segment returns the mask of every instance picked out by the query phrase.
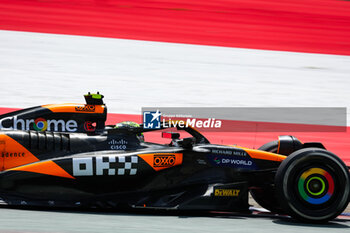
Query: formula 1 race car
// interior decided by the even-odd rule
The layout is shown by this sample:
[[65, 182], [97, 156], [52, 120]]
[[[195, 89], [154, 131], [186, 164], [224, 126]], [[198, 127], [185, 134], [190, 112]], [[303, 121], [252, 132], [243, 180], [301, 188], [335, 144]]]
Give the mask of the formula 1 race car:
[[[149, 209], [219, 211], [237, 212], [249, 210], [248, 195], [249, 191], [260, 205], [274, 213], [287, 214], [302, 221], [315, 222], [325, 222], [338, 216], [348, 206], [350, 188], [349, 169], [336, 155], [326, 150], [321, 143], [302, 143], [294, 136], [280, 136], [278, 140], [265, 144], [257, 150], [235, 146], [214, 145], [193, 127], [179, 127], [172, 132], [164, 132], [164, 122], [159, 129], [147, 129], [138, 124], [122, 127], [106, 126], [107, 109], [100, 94], [85, 94], [86, 104], [67, 104], [38, 106], [9, 113], [0, 116], [0, 149], [1, 153], [0, 166], [0, 197], [3, 203], [12, 206], [33, 206], [95, 208], [96, 207], [121, 209], [130, 208]], [[158, 130], [163, 137], [170, 139], [168, 144], [145, 142], [143, 133]], [[191, 137], [180, 138], [180, 134], [187, 134]]]

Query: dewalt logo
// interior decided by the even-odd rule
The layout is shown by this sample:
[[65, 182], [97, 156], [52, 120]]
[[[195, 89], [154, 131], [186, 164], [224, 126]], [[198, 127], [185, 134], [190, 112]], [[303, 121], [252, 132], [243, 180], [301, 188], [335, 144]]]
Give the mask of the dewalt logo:
[[232, 197], [236, 197], [240, 195], [239, 194], [240, 190], [238, 189], [215, 189], [214, 194], [214, 196], [224, 196], [228, 197], [228, 196]]
[[175, 155], [171, 155], [172, 154], [168, 155], [154, 155], [153, 164], [154, 167], [171, 167], [175, 165], [175, 161], [176, 161]]

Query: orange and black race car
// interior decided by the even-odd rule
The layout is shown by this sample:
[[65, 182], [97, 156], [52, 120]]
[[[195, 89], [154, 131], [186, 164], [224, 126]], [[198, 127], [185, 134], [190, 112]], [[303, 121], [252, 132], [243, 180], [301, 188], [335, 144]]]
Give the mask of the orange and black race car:
[[[126, 208], [191, 210], [239, 212], [249, 210], [248, 197], [249, 192], [260, 205], [275, 213], [288, 214], [302, 221], [323, 222], [337, 217], [348, 205], [350, 185], [348, 168], [337, 156], [326, 150], [321, 143], [302, 143], [294, 136], [280, 136], [278, 140], [265, 144], [257, 150], [235, 146], [213, 145], [196, 130], [190, 127], [177, 128], [175, 132], [164, 132], [165, 124], [158, 129], [145, 129], [142, 125], [130, 124], [123, 127], [105, 126], [107, 110], [100, 94], [85, 94], [86, 104], [43, 105], [9, 113], [0, 116], [0, 170], [0, 196], [4, 204], [15, 206], [77, 207], [82, 208], [96, 207], [122, 209]], [[167, 145], [143, 141], [144, 133], [156, 130], [170, 141]], [[181, 138], [179, 134], [186, 134], [190, 137]]]

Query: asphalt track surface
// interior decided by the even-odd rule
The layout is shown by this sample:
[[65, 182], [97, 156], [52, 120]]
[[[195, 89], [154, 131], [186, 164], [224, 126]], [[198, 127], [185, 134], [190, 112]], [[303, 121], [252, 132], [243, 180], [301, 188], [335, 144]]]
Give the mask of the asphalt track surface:
[[302, 231], [306, 233], [311, 232], [347, 232], [350, 227], [350, 219], [337, 219], [326, 224], [304, 224], [293, 220], [288, 217], [279, 217], [266, 215], [228, 214], [219, 213], [203, 214], [184, 214], [176, 215], [163, 213], [159, 214], [153, 213], [131, 213], [78, 211], [56, 210], [40, 210], [0, 209], [0, 215], [1, 221], [0, 232], [5, 233], [56, 233], [101, 232], [107, 233], [112, 232], [184, 232], [200, 232], [202, 233], [211, 232], [291, 232]]
[[221, 213], [203, 215], [183, 214], [179, 215], [150, 213], [146, 214], [141, 213], [137, 214], [130, 213], [75, 211], [20, 210], [12, 209], [0, 209], [0, 232], [5, 233], [81, 233], [92, 232], [96, 233], [101, 232], [105, 233], [126, 232], [149, 232], [160, 233], [167, 232], [171, 233], [176, 232], [196, 232], [201, 233], [224, 232], [253, 232], [257, 233], [262, 232], [303, 232], [307, 233], [312, 232], [348, 232], [350, 228], [350, 219], [337, 219], [326, 224], [303, 224], [287, 217], [273, 217], [266, 215], [256, 215], [252, 216], [241, 214], [219, 214]]
[[[1, 31], [0, 55], [1, 89], [2, 96], [0, 106], [11, 107], [26, 107], [37, 104], [72, 101], [72, 94], [77, 94], [76, 102], [81, 102], [80, 96], [93, 87], [105, 94], [113, 112], [138, 113], [141, 99], [144, 105], [153, 106], [163, 101], [171, 102], [172, 106], [216, 106], [219, 102], [224, 106], [349, 106], [349, 57], [315, 54], [293, 53], [218, 47], [212, 47], [86, 37], [79, 37], [49, 34], [29, 33], [36, 32], [91, 36], [246, 48], [350, 55], [349, 2], [324, 0], [252, 1], [166, 1], [94, 1], [90, 0], [68, 1], [61, 0], [45, 1], [0, 0], [0, 30], [27, 31], [28, 33]], [[310, 225], [298, 223], [290, 219], [264, 216], [226, 215], [207, 216], [193, 215], [172, 216], [167, 215], [68, 211], [23, 210], [0, 208], [0, 232], [12, 233], [61, 232], [297, 232], [348, 232], [350, 227], [349, 220], [340, 219], [324, 225]], [[350, 142], [346, 138], [338, 144], [348, 146]], [[233, 140], [231, 134], [226, 140]]]

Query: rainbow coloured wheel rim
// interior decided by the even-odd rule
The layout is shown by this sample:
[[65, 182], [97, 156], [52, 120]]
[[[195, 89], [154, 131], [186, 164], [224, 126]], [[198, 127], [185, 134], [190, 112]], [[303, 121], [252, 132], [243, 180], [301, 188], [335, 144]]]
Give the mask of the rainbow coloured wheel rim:
[[330, 173], [325, 170], [321, 168], [310, 168], [302, 173], [298, 181], [298, 192], [302, 199], [308, 203], [315, 205], [319, 205], [324, 203], [330, 200], [334, 192], [334, 182], [333, 178]]

